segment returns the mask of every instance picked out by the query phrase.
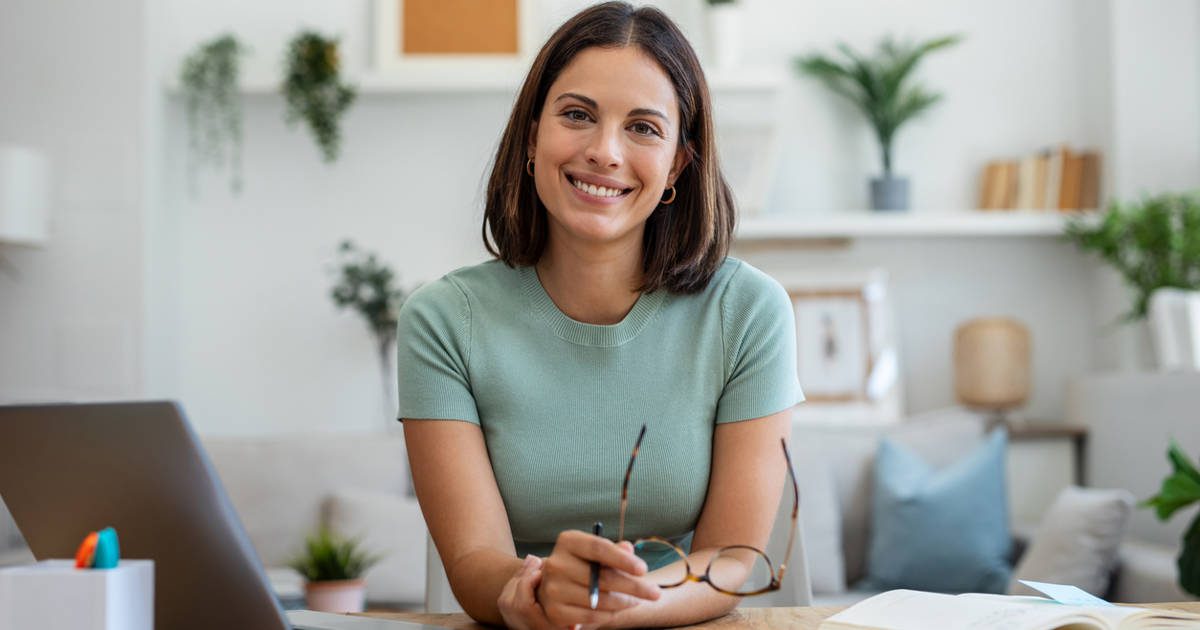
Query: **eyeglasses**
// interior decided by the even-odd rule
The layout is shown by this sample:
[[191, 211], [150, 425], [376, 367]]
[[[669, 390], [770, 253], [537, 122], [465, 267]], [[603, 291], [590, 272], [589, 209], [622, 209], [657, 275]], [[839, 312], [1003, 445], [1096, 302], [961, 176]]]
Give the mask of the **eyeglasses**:
[[[791, 524], [785, 555], [777, 571], [764, 551], [748, 545], [732, 545], [721, 548], [710, 560], [703, 574], [698, 575], [692, 571], [686, 552], [672, 542], [657, 536], [642, 538], [634, 542], [635, 549], [647, 554], [671, 559], [667, 566], [675, 566], [675, 560], [681, 561], [676, 568], [659, 580], [659, 588], [674, 588], [689, 582], [702, 582], [722, 593], [737, 596], [752, 596], [780, 590], [797, 529], [799, 499], [798, 486], [786, 442], [782, 437], [781, 444], [793, 493]], [[633, 466], [646, 432], [647, 426], [643, 425], [634, 446], [625, 475], [621, 493], [618, 540], [624, 540], [625, 517], [628, 504], [628, 491]]]

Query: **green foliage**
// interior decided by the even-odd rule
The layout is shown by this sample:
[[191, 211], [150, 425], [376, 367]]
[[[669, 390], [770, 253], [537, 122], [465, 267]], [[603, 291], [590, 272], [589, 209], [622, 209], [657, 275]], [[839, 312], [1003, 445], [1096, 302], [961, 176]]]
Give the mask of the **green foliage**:
[[286, 78], [282, 89], [287, 105], [287, 123], [292, 124], [302, 119], [306, 121], [327, 163], [334, 161], [339, 153], [341, 136], [339, 126], [340, 117], [356, 98], [355, 88], [340, 82], [338, 44], [337, 39], [327, 39], [313, 31], [303, 31], [290, 42], [286, 59]]
[[931, 92], [909, 80], [914, 70], [926, 54], [958, 43], [963, 37], [951, 35], [916, 44], [909, 42], [898, 43], [889, 36], [881, 42], [876, 52], [870, 56], [863, 55], [843, 43], [837, 45], [842, 59], [834, 59], [820, 54], [812, 54], [796, 58], [794, 64], [795, 71], [817, 78], [836, 93], [850, 100], [871, 124], [880, 143], [884, 176], [890, 176], [892, 169], [892, 149], [895, 136], [902, 125], [930, 108], [943, 97], [939, 94]]
[[[1200, 501], [1200, 473], [1176, 443], [1172, 441], [1168, 449], [1168, 458], [1172, 465], [1173, 471], [1163, 482], [1159, 493], [1143, 502], [1141, 507], [1153, 507], [1159, 520], [1165, 521], [1179, 510]], [[1200, 514], [1193, 519], [1183, 539], [1183, 545], [1177, 560], [1180, 586], [1189, 593], [1200, 596]]]
[[1113, 202], [1098, 224], [1093, 226], [1085, 219], [1075, 219], [1067, 224], [1064, 237], [1084, 251], [1094, 252], [1115, 268], [1136, 291], [1133, 307], [1124, 317], [1125, 322], [1146, 317], [1150, 296], [1157, 288], [1170, 287], [1193, 290], [1200, 290], [1200, 192], [1146, 197], [1141, 202], [1124, 204]]
[[238, 41], [234, 35], [227, 33], [201, 44], [183, 60], [179, 75], [187, 117], [190, 149], [193, 161], [193, 175], [196, 167], [206, 165], [223, 166], [228, 158], [230, 165], [230, 187], [235, 192], [240, 192], [242, 185], [241, 162], [242, 138], [242, 112], [238, 89], [240, 56], [249, 50]]
[[306, 539], [304, 552], [290, 562], [289, 566], [299, 572], [309, 581], [324, 581], [357, 579], [380, 560], [381, 556], [369, 553], [361, 549], [359, 540], [350, 538], [342, 538], [323, 526], [318, 532]]
[[379, 261], [375, 254], [358, 250], [352, 241], [346, 240], [339, 245], [338, 279], [330, 294], [339, 309], [352, 308], [363, 316], [380, 346], [380, 353], [385, 353], [395, 339], [399, 310], [407, 295], [403, 289], [394, 286], [395, 274], [387, 265]]

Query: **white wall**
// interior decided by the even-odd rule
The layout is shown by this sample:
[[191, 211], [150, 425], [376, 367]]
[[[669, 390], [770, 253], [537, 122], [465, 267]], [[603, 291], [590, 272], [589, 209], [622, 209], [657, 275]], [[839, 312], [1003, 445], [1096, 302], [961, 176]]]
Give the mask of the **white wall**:
[[[350, 236], [387, 257], [409, 282], [427, 280], [485, 257], [478, 235], [481, 180], [510, 104], [511, 94], [363, 96], [347, 117], [343, 158], [330, 167], [320, 163], [308, 135], [281, 124], [282, 102], [274, 97], [247, 97], [246, 193], [230, 198], [220, 178], [206, 178], [194, 200], [186, 195], [181, 107], [174, 101], [168, 117], [167, 207], [177, 224], [178, 297], [175, 384], [163, 383], [163, 392], [183, 399], [198, 424], [212, 433], [320, 427], [370, 428], [379, 424], [378, 379], [369, 337], [357, 316], [336, 313], [327, 297], [329, 278], [323, 271], [339, 238]], [[897, 170], [913, 177], [913, 211], [972, 207], [978, 168], [988, 158], [1026, 153], [1057, 141], [1106, 149], [1108, 124], [1107, 74], [1094, 69], [1108, 52], [1107, 4], [1085, 0], [970, 3], [936, 0], [899, 4], [875, 0], [784, 2], [747, 0], [747, 63], [783, 65], [796, 53], [830, 49], [839, 39], [866, 48], [887, 32], [919, 39], [956, 31], [968, 35], [962, 46], [929, 58], [920, 76], [948, 98], [900, 134], [896, 151]], [[748, 254], [753, 262], [773, 267], [834, 265], [840, 268], [885, 265], [893, 271], [909, 408], [919, 411], [953, 403], [949, 342], [956, 323], [975, 315], [1012, 314], [1027, 322], [1035, 334], [1035, 382], [1029, 416], [1053, 419], [1060, 416], [1066, 376], [1086, 371], [1091, 360], [1086, 263], [1065, 245], [1049, 240], [868, 240], [838, 254]], [[879, 168], [868, 128], [817, 83], [797, 78], [786, 87], [782, 168], [770, 195], [770, 212], [818, 212], [865, 207], [866, 178]], [[342, 35], [347, 68], [360, 71], [369, 63], [368, 3], [260, 3], [252, 16], [234, 2], [200, 4], [178, 1], [168, 4], [170, 56], [177, 57], [204, 38], [230, 27], [248, 40], [255, 53], [247, 61], [247, 74], [272, 77], [287, 38], [303, 24]], [[701, 3], [676, 2], [663, 4], [705, 55]], [[543, 33], [583, 3], [541, 3]]]
[[144, 173], [142, 111], [142, 3], [137, 0], [118, 0], [113, 2], [6, 0], [0, 10], [0, 141], [44, 150], [52, 164], [52, 234], [49, 246], [36, 249], [0, 245], [0, 254], [15, 270], [15, 274], [0, 272], [0, 401], [116, 398], [134, 396], [141, 392], [142, 310], [142, 206]]
[[[281, 98], [246, 96], [245, 193], [231, 197], [223, 175], [205, 174], [194, 197], [188, 193], [182, 105], [163, 93], [183, 54], [199, 42], [230, 28], [251, 44], [247, 75], [276, 78], [285, 41], [303, 25], [342, 35], [347, 68], [361, 71], [369, 59], [370, 2], [256, 2], [253, 11], [234, 1], [141, 3], [127, 0], [114, 8], [19, 2], [0, 21], [0, 60], [0, 81], [25, 88], [1, 93], [3, 138], [51, 146], [63, 205], [54, 242], [42, 252], [0, 250], [24, 272], [21, 285], [0, 275], [0, 398], [137, 395], [179, 397], [204, 433], [251, 433], [321, 428], [370, 429], [380, 426], [380, 386], [370, 337], [357, 315], [336, 312], [327, 296], [334, 246], [348, 236], [392, 262], [406, 283], [425, 281], [485, 257], [479, 238], [481, 180], [510, 104], [511, 94], [363, 96], [346, 117], [344, 152], [337, 164], [323, 165], [306, 131], [283, 126]], [[963, 31], [968, 41], [926, 61], [921, 80], [946, 94], [946, 101], [900, 134], [896, 150], [897, 170], [912, 177], [914, 212], [971, 207], [980, 163], [1062, 141], [1108, 150], [1114, 141], [1113, 37], [1114, 3], [1085, 0], [988, 2], [849, 0], [747, 0], [747, 62], [783, 64], [795, 53], [829, 49], [837, 39], [865, 48], [886, 32], [920, 38]], [[1087, 277], [1094, 265], [1053, 240], [867, 240], [837, 253], [748, 254], [763, 266], [887, 266], [892, 270], [910, 409], [923, 410], [951, 403], [950, 338], [955, 323], [976, 314], [1014, 314], [1030, 325], [1035, 338], [1033, 417], [1058, 417], [1064, 378], [1087, 370], [1097, 335]], [[819, 212], [864, 207], [866, 181], [879, 162], [867, 128], [815, 82], [797, 78], [786, 89], [782, 168], [770, 195], [772, 212]], [[678, 0], [662, 4], [704, 53], [701, 3]], [[543, 33], [584, 3], [538, 0]], [[1195, 89], [1195, 74], [1180, 73], [1180, 89]]]

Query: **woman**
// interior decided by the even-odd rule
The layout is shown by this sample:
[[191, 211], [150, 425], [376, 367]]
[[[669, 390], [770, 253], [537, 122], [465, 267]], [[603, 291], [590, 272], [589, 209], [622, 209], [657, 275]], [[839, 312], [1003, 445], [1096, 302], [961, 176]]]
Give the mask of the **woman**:
[[[496, 260], [456, 271], [411, 295], [400, 314], [400, 400], [415, 490], [456, 597], [473, 619], [521, 628], [678, 626], [725, 614], [738, 600], [698, 582], [667, 590], [658, 586], [670, 557], [640, 557], [630, 544], [588, 533], [601, 520], [615, 539], [622, 480], [640, 426], [648, 427], [630, 484], [625, 539], [657, 534], [689, 547], [691, 565], [703, 568], [716, 549], [733, 543], [764, 547], [786, 475], [779, 447], [793, 406], [802, 399], [796, 379], [794, 326], [789, 299], [778, 284], [747, 264], [726, 257], [735, 219], [733, 200], [718, 168], [707, 86], [693, 51], [676, 26], [658, 10], [614, 2], [587, 8], [560, 27], [540, 51], [521, 90], [498, 149], [487, 191], [483, 241]], [[589, 602], [590, 562], [601, 565], [599, 605]]]

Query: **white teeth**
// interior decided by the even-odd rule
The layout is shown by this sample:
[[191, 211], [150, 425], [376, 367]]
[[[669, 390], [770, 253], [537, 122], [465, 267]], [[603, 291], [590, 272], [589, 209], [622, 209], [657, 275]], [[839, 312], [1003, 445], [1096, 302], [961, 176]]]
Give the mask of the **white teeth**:
[[572, 183], [576, 188], [593, 196], [602, 197], [615, 197], [623, 194], [621, 190], [605, 188], [607, 187], [591, 185], [578, 180], [573, 180]]

